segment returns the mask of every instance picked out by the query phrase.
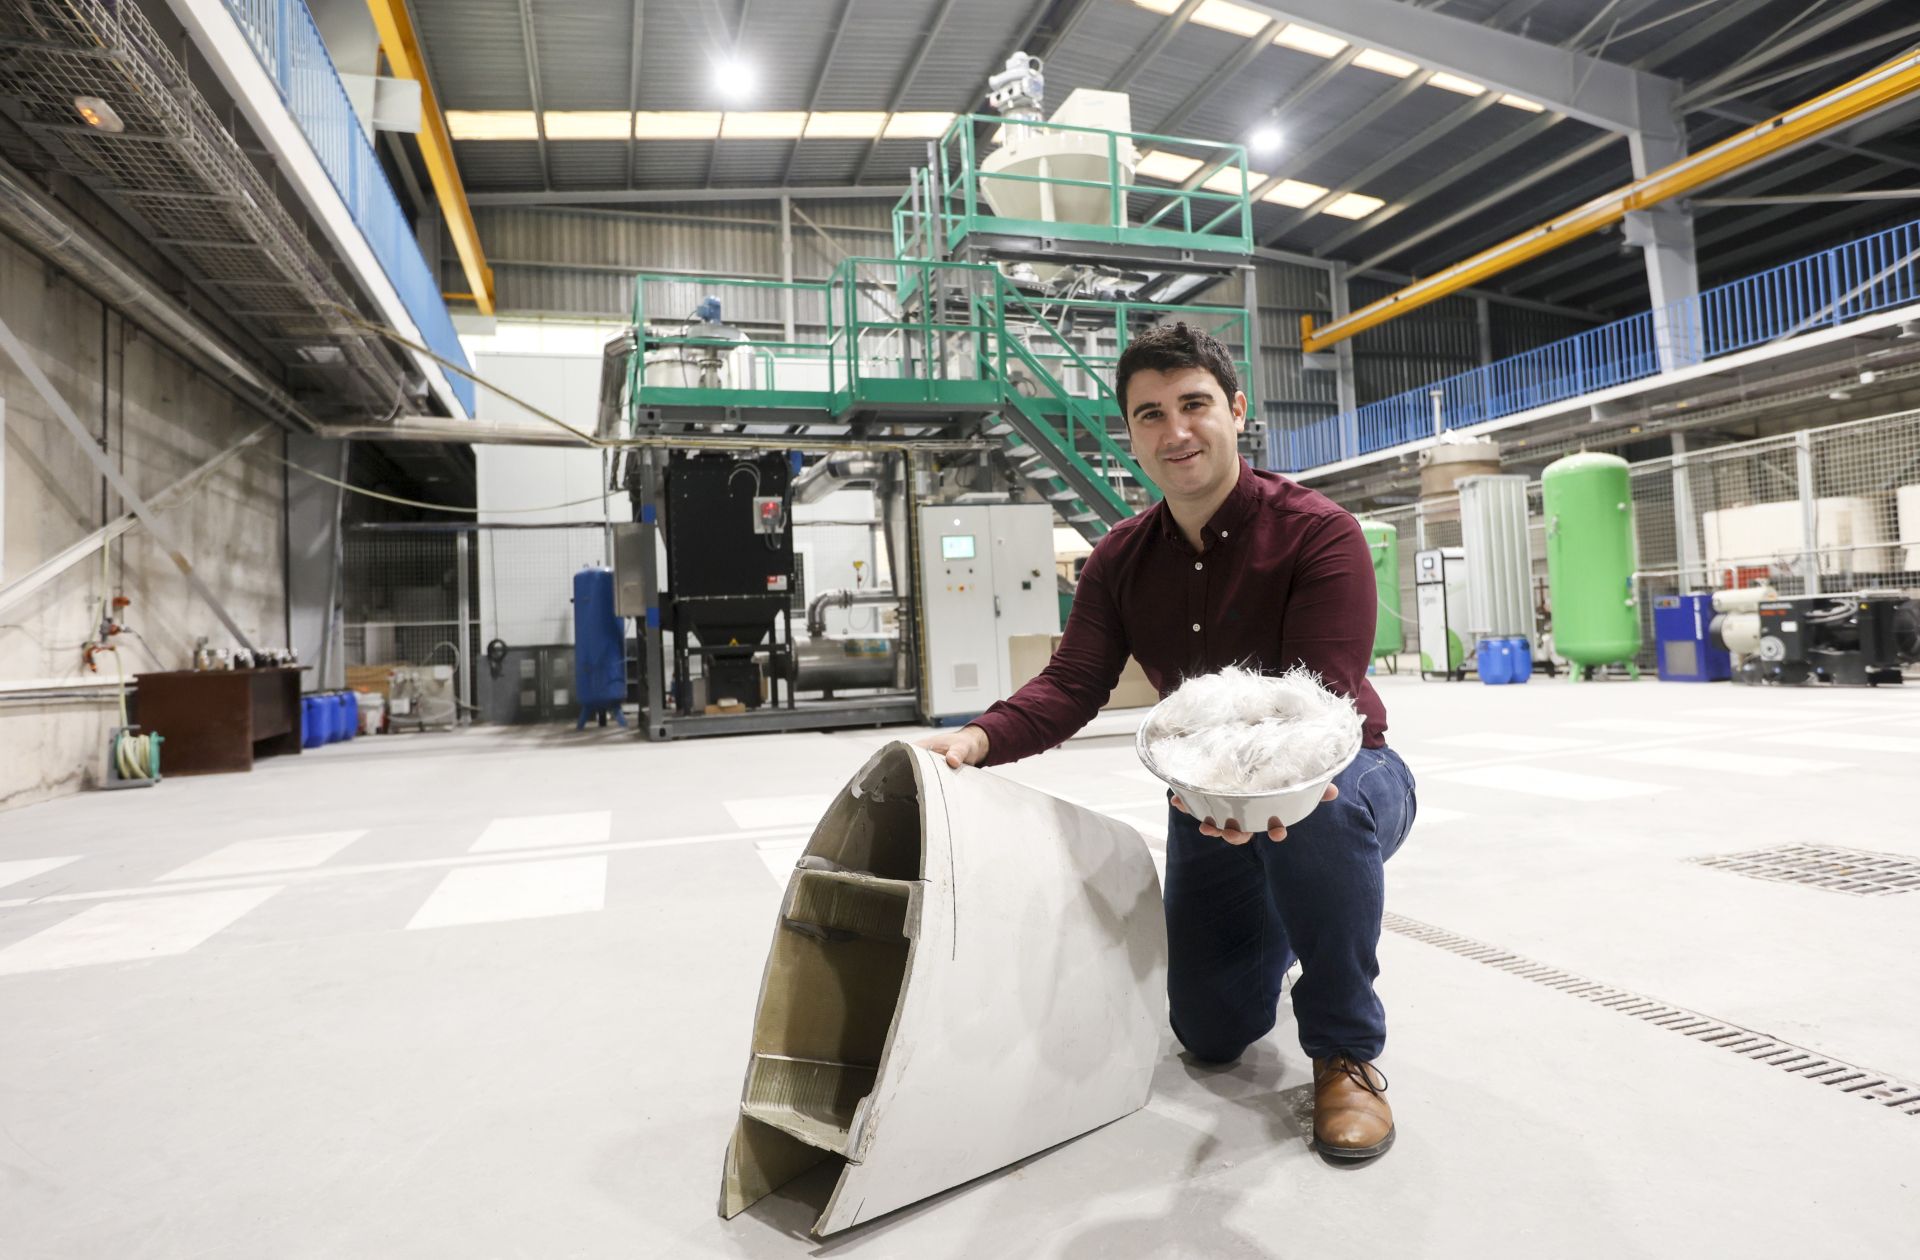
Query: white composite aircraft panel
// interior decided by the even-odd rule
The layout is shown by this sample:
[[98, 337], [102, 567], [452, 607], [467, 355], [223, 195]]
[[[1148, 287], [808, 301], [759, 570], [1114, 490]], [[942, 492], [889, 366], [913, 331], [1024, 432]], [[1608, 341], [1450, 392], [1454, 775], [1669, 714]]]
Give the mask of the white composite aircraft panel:
[[827, 809], [788, 883], [762, 983], [741, 1110], [726, 1156], [720, 1207], [727, 1218], [824, 1161], [839, 1166], [838, 1180], [814, 1232], [832, 1234], [971, 1180], [1129, 1114], [1147, 1103], [1164, 1025], [1165, 940], [1159, 881], [1143, 838], [1131, 827], [979, 769], [952, 770], [931, 753], [896, 742], [876, 753]]

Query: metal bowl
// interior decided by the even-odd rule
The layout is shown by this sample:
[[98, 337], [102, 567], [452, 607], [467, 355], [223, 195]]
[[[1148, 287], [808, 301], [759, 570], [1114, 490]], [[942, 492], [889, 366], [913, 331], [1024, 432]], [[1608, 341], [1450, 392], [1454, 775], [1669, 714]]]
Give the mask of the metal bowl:
[[1136, 752], [1143, 766], [1173, 789], [1195, 818], [1229, 830], [1265, 831], [1269, 820], [1277, 818], [1282, 826], [1290, 827], [1310, 815], [1322, 799], [1327, 784], [1356, 758], [1364, 739], [1364, 730], [1356, 730], [1352, 746], [1334, 766], [1309, 781], [1274, 791], [1249, 795], [1214, 793], [1171, 777], [1157, 766], [1151, 754], [1148, 736], [1159, 706], [1155, 707], [1136, 731]]

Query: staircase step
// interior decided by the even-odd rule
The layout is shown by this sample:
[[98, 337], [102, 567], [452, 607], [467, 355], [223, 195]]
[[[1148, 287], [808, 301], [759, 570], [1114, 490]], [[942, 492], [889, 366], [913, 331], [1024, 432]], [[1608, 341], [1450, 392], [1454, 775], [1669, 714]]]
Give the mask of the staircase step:
[[1065, 489], [1047, 494], [1049, 501], [1057, 503], [1069, 503], [1077, 501], [1080, 497], [1077, 492], [1071, 489]]
[[1092, 510], [1072, 515], [1067, 518], [1068, 522], [1077, 525], [1098, 522], [1102, 519]]
[[1000, 421], [987, 426], [986, 433], [991, 436], [1003, 436], [1015, 432], [1013, 425]]

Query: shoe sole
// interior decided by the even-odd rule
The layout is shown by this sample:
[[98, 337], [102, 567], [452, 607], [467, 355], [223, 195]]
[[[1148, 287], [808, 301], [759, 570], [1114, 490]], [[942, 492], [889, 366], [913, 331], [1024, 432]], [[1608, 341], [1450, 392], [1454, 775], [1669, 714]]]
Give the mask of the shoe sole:
[[1380, 1142], [1369, 1147], [1359, 1148], [1333, 1146], [1315, 1139], [1315, 1148], [1325, 1156], [1335, 1159], [1357, 1161], [1374, 1158], [1384, 1153], [1393, 1145], [1397, 1131], [1391, 1128], [1385, 1138]]

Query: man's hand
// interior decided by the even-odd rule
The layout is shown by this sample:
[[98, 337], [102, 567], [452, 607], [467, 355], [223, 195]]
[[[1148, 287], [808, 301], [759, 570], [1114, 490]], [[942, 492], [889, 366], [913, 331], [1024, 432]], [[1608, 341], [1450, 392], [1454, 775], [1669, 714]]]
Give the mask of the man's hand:
[[[1245, 845], [1255, 833], [1238, 829], [1239, 819], [1227, 819], [1224, 826], [1217, 825], [1211, 817], [1202, 820], [1199, 830], [1204, 835], [1218, 837], [1233, 845]], [[1277, 818], [1269, 818], [1266, 834], [1273, 842], [1283, 841], [1287, 835], [1286, 829]], [[1322, 798], [1322, 803], [1334, 801], [1339, 795], [1337, 786], [1329, 784]], [[1191, 816], [1191, 812], [1178, 795], [1173, 795], [1170, 802], [1177, 809]]]
[[951, 768], [957, 769], [963, 766], [980, 764], [987, 755], [989, 743], [987, 732], [978, 726], [967, 725], [954, 732], [938, 734], [917, 742], [917, 746], [943, 755]]

